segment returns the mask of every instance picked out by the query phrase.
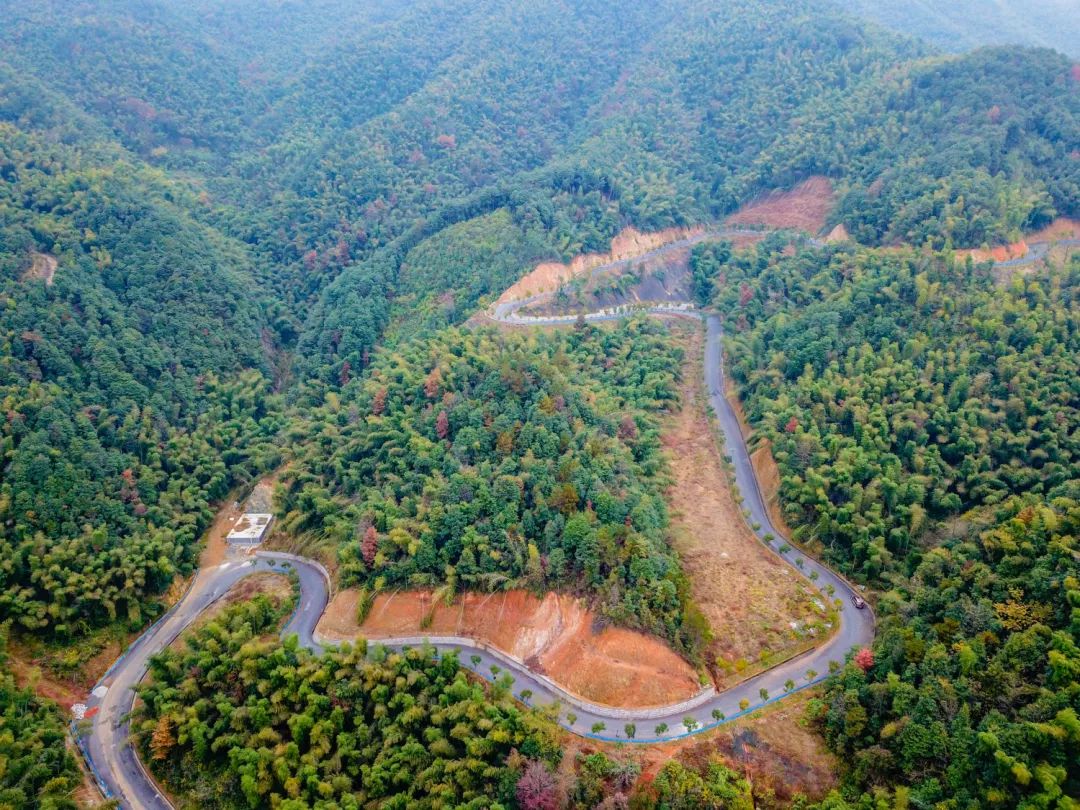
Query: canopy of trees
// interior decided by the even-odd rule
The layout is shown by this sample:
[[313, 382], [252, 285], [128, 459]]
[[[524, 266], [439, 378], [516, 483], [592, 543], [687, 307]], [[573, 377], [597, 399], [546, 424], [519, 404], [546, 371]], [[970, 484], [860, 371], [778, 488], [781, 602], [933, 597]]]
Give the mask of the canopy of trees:
[[1077, 426], [1080, 422], [1080, 324], [1077, 300], [1080, 264], [998, 279], [989, 266], [958, 265], [947, 256], [841, 248], [789, 251], [779, 235], [748, 254], [733, 254], [728, 245], [702, 245], [693, 257], [697, 287], [727, 314], [729, 361], [752, 423], [772, 444], [781, 475], [784, 511], [800, 539], [885, 590], [877, 609], [882, 626], [872, 652], [864, 650], [830, 686], [812, 714], [847, 767], [845, 779], [854, 803], [835, 795], [822, 807], [963, 806], [1053, 807], [1080, 792], [1080, 594]]
[[352, 381], [308, 413], [309, 422], [294, 429], [311, 440], [287, 474], [280, 527], [296, 535], [311, 533], [341, 549], [341, 579], [374, 587], [442, 586], [448, 598], [459, 590], [489, 590], [517, 584], [538, 590], [570, 588], [597, 598], [606, 617], [665, 636], [693, 655], [703, 628], [686, 601], [686, 582], [666, 541], [667, 515], [662, 495], [663, 475], [655, 414], [676, 401], [680, 353], [660, 325], [643, 319], [615, 332], [588, 327], [551, 334], [447, 330], [379, 353], [366, 377]]
[[0, 767], [0, 806], [30, 810], [76, 810], [72, 794], [81, 782], [82, 776], [74, 757], [68, 747], [65, 722], [55, 704], [38, 699], [29, 689], [19, 689], [7, 667], [7, 625], [0, 627]]
[[136, 164], [108, 163], [106, 154], [90, 156], [0, 123], [0, 193], [0, 394], [6, 416], [0, 424], [0, 617], [14, 618], [17, 627], [70, 635], [116, 619], [142, 625], [146, 601], [192, 565], [194, 543], [210, 520], [210, 504], [274, 458], [276, 451], [266, 443], [278, 430], [258, 332], [259, 308], [247, 300], [253, 289], [242, 252], [188, 216], [167, 181]]
[[1080, 421], [1080, 309], [1080, 265], [1036, 275], [1017, 274], [1003, 286], [995, 282], [991, 270], [905, 252], [884, 253], [848, 248], [809, 250], [787, 257], [776, 239], [755, 252], [723, 261], [728, 251], [705, 247], [696, 254], [699, 276], [711, 265], [721, 279], [714, 299], [728, 320], [731, 370], [742, 387], [749, 418], [771, 442], [784, 475], [781, 492], [786, 515], [801, 540], [822, 544], [832, 558], [871, 578], [920, 551], [918, 542], [934, 526], [979, 505], [995, 504], [1016, 493], [1075, 494], [1080, 464], [1075, 428]]
[[[557, 763], [554, 725], [537, 713], [518, 709], [509, 697], [509, 675], [488, 689], [469, 681], [453, 655], [436, 659], [430, 649], [391, 654], [377, 648], [369, 659], [365, 645], [316, 658], [297, 646], [296, 639], [260, 638], [277, 627], [277, 613], [264, 595], [233, 607], [188, 637], [185, 650], [166, 652], [151, 661], [151, 681], [140, 689], [138, 732], [145, 759], [163, 779], [185, 791], [203, 808], [360, 808], [375, 805], [385, 808], [494, 808], [511, 806], [526, 758]], [[506, 764], [512, 751], [514, 768]]]
[[[946, 544], [926, 553], [911, 579], [887, 593], [881, 604], [882, 629], [868, 670], [850, 664], [828, 688], [826, 697], [813, 710], [825, 736], [850, 767], [851, 785], [907, 806], [1066, 807], [1080, 792], [1080, 584], [1077, 561], [1080, 533], [1080, 503], [1063, 498], [1048, 502], [1029, 497], [1011, 499], [994, 511], [994, 524], [969, 539]], [[850, 806], [839, 800], [823, 806], [835, 810]], [[854, 807], [875, 807], [868, 795]]]

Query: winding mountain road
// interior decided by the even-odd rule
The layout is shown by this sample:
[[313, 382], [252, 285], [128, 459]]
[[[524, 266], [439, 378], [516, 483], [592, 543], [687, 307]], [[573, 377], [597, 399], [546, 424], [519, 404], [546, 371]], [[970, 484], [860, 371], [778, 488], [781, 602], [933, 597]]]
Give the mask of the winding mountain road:
[[[460, 663], [490, 681], [505, 670], [514, 677], [513, 693], [531, 706], [559, 705], [558, 723], [578, 735], [609, 741], [650, 742], [673, 740], [714, 727], [827, 678], [832, 663], [841, 664], [852, 649], [871, 643], [874, 633], [874, 616], [869, 606], [861, 610], [853, 606], [854, 587], [826, 566], [790, 546], [770, 520], [732, 405], [724, 395], [720, 318], [708, 314], [704, 376], [711, 404], [716, 413], [750, 524], [763, 543], [769, 533], [775, 538], [769, 547], [821, 591], [823, 603], [836, 599], [840, 627], [832, 636], [813, 649], [720, 693], [710, 688], [683, 703], [657, 708], [621, 709], [593, 704], [568, 693], [541, 673], [532, 672], [524, 663], [474, 639], [440, 637], [391, 639], [377, 642], [391, 649], [427, 645], [442, 654], [458, 651]], [[258, 552], [253, 558], [230, 560], [221, 565], [200, 570], [187, 594], [125, 652], [98, 684], [88, 702], [89, 726], [78, 741], [102, 791], [124, 808], [162, 810], [173, 807], [146, 772], [128, 738], [135, 687], [146, 674], [150, 658], [167, 647], [236, 582], [259, 571], [296, 572], [300, 591], [298, 606], [282, 635], [297, 634], [300, 644], [318, 654], [324, 647], [314, 630], [328, 603], [331, 582], [324, 568], [311, 560], [272, 552]], [[664, 305], [646, 311], [702, 318], [690, 305]], [[630, 314], [611, 311], [585, 316], [590, 321], [612, 320]], [[526, 324], [566, 324], [563, 318], [527, 318]], [[633, 739], [626, 735], [628, 725], [635, 726]]]
[[[870, 607], [854, 607], [855, 588], [837, 573], [793, 547], [771, 522], [733, 407], [725, 395], [720, 318], [715, 314], [702, 315], [689, 303], [671, 303], [608, 309], [577, 316], [536, 317], [518, 314], [521, 309], [548, 295], [542, 294], [526, 299], [495, 304], [487, 316], [503, 324], [523, 326], [565, 325], [581, 318], [590, 322], [608, 321], [643, 313], [704, 318], [707, 332], [704, 373], [711, 406], [715, 412], [750, 526], [761, 541], [821, 590], [823, 603], [834, 599], [839, 608], [839, 630], [821, 645], [722, 692], [708, 689], [679, 704], [658, 708], [620, 709], [592, 704], [567, 692], [544, 675], [532, 671], [522, 662], [475, 639], [450, 637], [399, 638], [377, 642], [391, 649], [428, 645], [441, 654], [458, 653], [462, 665], [491, 681], [504, 670], [514, 677], [513, 693], [523, 702], [533, 706], [558, 705], [558, 723], [575, 734], [596, 739], [626, 742], [669, 741], [715, 727], [825, 679], [832, 663], [842, 663], [849, 651], [873, 642], [874, 616]], [[328, 603], [332, 581], [324, 568], [314, 561], [281, 553], [259, 552], [250, 558], [230, 560], [217, 566], [200, 570], [184, 598], [130, 646], [99, 682], [88, 701], [87, 722], [80, 728], [77, 740], [105, 796], [132, 810], [168, 810], [173, 807], [144, 769], [128, 739], [135, 687], [146, 674], [150, 658], [164, 649], [238, 581], [261, 570], [297, 574], [300, 592], [298, 605], [281, 635], [297, 634], [300, 645], [318, 654], [324, 649], [315, 629]], [[608, 271], [705, 240], [748, 233], [738, 228], [700, 234], [664, 245], [645, 254], [593, 269], [593, 273]], [[1068, 239], [1032, 245], [1025, 257], [997, 263], [998, 268], [1018, 267], [1044, 258], [1052, 245], [1080, 246], [1080, 240]], [[636, 726], [632, 740], [626, 735], [627, 725]]]

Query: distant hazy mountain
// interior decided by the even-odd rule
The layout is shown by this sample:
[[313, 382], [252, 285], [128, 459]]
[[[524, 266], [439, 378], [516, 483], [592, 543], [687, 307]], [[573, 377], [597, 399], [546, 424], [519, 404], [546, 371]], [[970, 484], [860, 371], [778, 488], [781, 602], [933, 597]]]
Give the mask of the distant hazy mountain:
[[1051, 47], [1071, 56], [1080, 58], [1080, 0], [885, 0], [835, 0], [840, 6], [887, 26], [928, 40], [947, 50], [956, 51], [991, 44], [1021, 44]]

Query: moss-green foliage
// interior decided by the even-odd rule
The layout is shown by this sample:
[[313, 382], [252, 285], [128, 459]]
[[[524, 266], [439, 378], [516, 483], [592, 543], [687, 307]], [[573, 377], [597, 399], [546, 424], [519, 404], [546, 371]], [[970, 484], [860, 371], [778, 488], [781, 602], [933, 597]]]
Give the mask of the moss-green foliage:
[[660, 770], [647, 793], [655, 802], [647, 805], [661, 810], [750, 810], [755, 806], [750, 783], [719, 761], [710, 762], [702, 774], [673, 760], [666, 763]]
[[[800, 537], [826, 546], [831, 556], [872, 578], [890, 567], [890, 559], [908, 556], [929, 527], [975, 506], [997, 503], [1016, 492], [1063, 493], [1074, 490], [1080, 471], [1080, 454], [1073, 434], [1080, 417], [1080, 319], [1076, 303], [1080, 282], [1080, 265], [1036, 275], [1017, 275], [1001, 286], [989, 270], [904, 252], [889, 254], [846, 248], [810, 251], [787, 257], [769, 247], [715, 267], [724, 280], [716, 297], [731, 330], [730, 361], [752, 421], [771, 440], [782, 471], [784, 510]], [[701, 263], [712, 261], [707, 251], [698, 251]]]
[[[176, 572], [190, 570], [193, 544], [210, 519], [210, 503], [272, 461], [274, 448], [256, 445], [274, 434], [280, 423], [267, 419], [271, 399], [259, 337], [259, 314], [242, 251], [193, 220], [183, 208], [185, 191], [143, 167], [60, 146], [0, 123], [0, 221], [0, 395], [6, 416], [0, 427], [3, 474], [0, 489], [0, 613], [22, 627], [71, 634], [114, 619], [144, 622], [144, 599], [169, 584]], [[57, 263], [51, 286], [29, 272], [48, 257]]]
[[1080, 504], [1064, 498], [1048, 503], [1031, 498], [1011, 500], [995, 511], [993, 523], [970, 538], [928, 551], [909, 582], [902, 582], [883, 599], [875, 665], [866, 673], [850, 664], [811, 711], [828, 740], [848, 765], [847, 781], [857, 789], [895, 785], [895, 800], [906, 799], [910, 806], [1069, 807], [1068, 798], [1080, 795], [1080, 567]]
[[147, 761], [166, 782], [184, 790], [201, 808], [286, 807], [361, 808], [372, 802], [383, 808], [490, 808], [510, 806], [521, 758], [511, 753], [557, 761], [556, 728], [537, 713], [518, 710], [509, 697], [506, 680], [488, 689], [469, 681], [454, 655], [436, 659], [430, 650], [368, 656], [364, 647], [314, 657], [298, 647], [294, 638], [283, 643], [259, 637], [275, 629], [278, 616], [264, 596], [236, 606], [191, 635], [184, 650], [167, 652], [152, 660], [150, 682], [139, 690], [144, 703], [137, 718], [137, 733]]
[[[807, 250], [785, 257], [779, 237], [751, 253], [731, 257], [725, 248], [702, 247], [693, 257], [699, 277], [713, 280], [716, 303], [727, 315], [729, 358], [752, 424], [771, 440], [781, 470], [784, 511], [802, 540], [821, 546], [830, 558], [887, 589], [878, 606], [880, 627], [869, 672], [851, 663], [813, 712], [826, 737], [842, 758], [851, 795], [867, 791], [853, 806], [872, 807], [871, 791], [883, 787], [886, 800], [913, 805], [1049, 807], [1080, 789], [1080, 650], [1077, 482], [1080, 478], [1075, 429], [1080, 420], [1080, 350], [1077, 299], [1080, 264], [998, 280], [989, 266], [959, 265], [946, 256], [846, 248]], [[823, 807], [849, 806], [837, 795]]]
[[[450, 591], [521, 585], [536, 589], [571, 588], [597, 596], [610, 619], [665, 635], [690, 652], [697, 642], [683, 622], [684, 581], [666, 539], [667, 516], [661, 492], [663, 468], [654, 414], [674, 403], [680, 358], [661, 326], [643, 320], [612, 332], [588, 327], [553, 334], [446, 331], [380, 353], [366, 378], [350, 383], [313, 412], [302, 433], [313, 437], [289, 472], [281, 525], [289, 531], [323, 536], [341, 549], [343, 580], [411, 587], [448, 583]], [[360, 542], [371, 524], [380, 536], [365, 560]]]
[[71, 794], [81, 783], [81, 773], [68, 746], [66, 729], [62, 715], [54, 704], [38, 699], [30, 690], [18, 688], [7, 667], [7, 625], [0, 627], [0, 763], [0, 806], [30, 810], [76, 810]]
[[778, 138], [758, 160], [776, 182], [811, 170], [841, 177], [842, 200], [833, 218], [845, 224], [853, 237], [867, 244], [900, 242], [961, 247], [1016, 240], [1024, 229], [1039, 228], [1057, 214], [1076, 215], [1080, 210], [1080, 163], [1074, 157], [1080, 138], [1080, 75], [1060, 53], [999, 48], [979, 51], [964, 57], [917, 62], [873, 81], [862, 81], [845, 94], [823, 95], [807, 105], [805, 125]]

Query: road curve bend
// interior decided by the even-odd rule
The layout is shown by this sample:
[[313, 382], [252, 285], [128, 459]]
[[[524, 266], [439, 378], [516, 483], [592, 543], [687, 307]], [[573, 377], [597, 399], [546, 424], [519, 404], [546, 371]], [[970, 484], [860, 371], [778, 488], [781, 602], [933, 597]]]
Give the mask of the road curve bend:
[[[514, 677], [513, 693], [530, 706], [558, 706], [558, 723], [575, 734], [602, 740], [643, 743], [672, 740], [705, 731], [825, 679], [832, 663], [841, 664], [852, 649], [869, 644], [874, 637], [874, 617], [870, 607], [860, 610], [853, 607], [854, 586], [822, 563], [791, 547], [770, 520], [733, 407], [724, 394], [720, 318], [708, 314], [704, 376], [711, 403], [717, 417], [750, 525], [763, 543], [769, 533], [775, 538], [769, 547], [822, 592], [824, 603], [835, 598], [840, 606], [838, 631], [816, 648], [721, 692], [708, 688], [685, 702], [665, 707], [622, 709], [593, 704], [569, 693], [542, 674], [533, 672], [523, 662], [472, 638], [422, 637], [382, 640], [377, 643], [392, 649], [428, 645], [440, 655], [457, 652], [462, 665], [490, 681], [503, 670]], [[150, 658], [170, 645], [191, 623], [240, 579], [263, 570], [297, 574], [300, 591], [297, 607], [282, 635], [297, 634], [300, 644], [318, 654], [324, 647], [314, 630], [328, 603], [331, 581], [324, 567], [313, 561], [281, 553], [259, 552], [254, 557], [200, 570], [184, 598], [134, 642], [96, 686], [87, 704], [91, 716], [88, 729], [77, 738], [101, 790], [123, 808], [134, 810], [168, 810], [172, 807], [143, 767], [129, 739], [129, 715], [133, 706], [135, 687], [145, 675]], [[665, 304], [644, 311], [701, 318], [691, 305]], [[591, 313], [587, 321], [611, 320], [641, 311]], [[564, 319], [528, 318], [526, 324], [566, 324]]]

